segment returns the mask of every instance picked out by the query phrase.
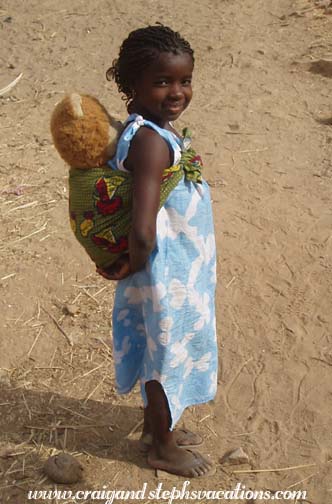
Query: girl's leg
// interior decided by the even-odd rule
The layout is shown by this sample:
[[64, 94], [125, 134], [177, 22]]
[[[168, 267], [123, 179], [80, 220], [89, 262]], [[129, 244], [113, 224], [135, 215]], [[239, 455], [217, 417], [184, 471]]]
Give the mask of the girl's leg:
[[152, 447], [148, 456], [148, 461], [151, 466], [155, 468], [160, 469], [176, 474], [188, 477], [202, 476], [211, 470], [212, 464], [199, 453], [183, 448], [179, 448], [176, 441], [174, 433], [170, 430], [171, 422], [171, 418], [167, 399], [163, 389], [159, 382], [153, 380], [146, 383], [145, 387], [148, 403], [146, 410], [147, 420], [151, 428], [153, 438]]
[[[184, 428], [176, 428], [173, 432], [173, 437], [179, 447], [183, 447], [192, 448], [203, 444], [203, 439], [200, 435], [189, 430]], [[147, 452], [151, 446], [153, 437], [152, 434], [152, 428], [150, 422], [147, 406], [144, 410], [144, 422], [141, 436], [140, 441], [140, 450], [143, 452]]]

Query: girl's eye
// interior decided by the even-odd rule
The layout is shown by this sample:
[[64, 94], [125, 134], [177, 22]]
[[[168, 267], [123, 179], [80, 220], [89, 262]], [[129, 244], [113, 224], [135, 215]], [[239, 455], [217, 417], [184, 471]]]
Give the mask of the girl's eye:
[[187, 86], [191, 85], [192, 80], [188, 78], [189, 79], [186, 79], [182, 81], [182, 85]]
[[169, 85], [168, 84], [168, 83], [166, 79], [162, 79], [160, 80], [155, 82], [156, 87], [157, 86], [161, 86], [161, 87]]

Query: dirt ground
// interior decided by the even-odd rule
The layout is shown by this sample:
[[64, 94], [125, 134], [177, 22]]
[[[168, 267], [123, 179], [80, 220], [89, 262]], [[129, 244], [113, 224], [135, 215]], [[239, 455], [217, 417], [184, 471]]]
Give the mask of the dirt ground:
[[[252, 490], [307, 490], [307, 497], [278, 502], [325, 504], [332, 502], [332, 316], [331, 235], [332, 127], [331, 81], [332, 29], [332, 2], [307, 0], [203, 0], [199, 2], [167, 0], [99, 0], [95, 1], [2, 0], [0, 4], [0, 90], [21, 73], [19, 84], [0, 98], [0, 208], [2, 233], [0, 275], [1, 306], [0, 337], [0, 501], [18, 504], [28, 502], [27, 490], [56, 488], [42, 473], [42, 463], [51, 454], [63, 449], [75, 455], [85, 468], [85, 480], [70, 489], [140, 490], [144, 482], [153, 490], [161, 480], [165, 489], [182, 485], [183, 480], [152, 471], [136, 447], [142, 412], [139, 391], [123, 397], [115, 395], [111, 342], [111, 317], [114, 286], [95, 274], [94, 269], [70, 231], [67, 213], [67, 169], [53, 148], [49, 131], [49, 114], [64, 92], [76, 90], [95, 94], [108, 108], [125, 117], [125, 108], [113, 84], [103, 77], [129, 30], [160, 21], [181, 32], [191, 42], [196, 54], [194, 100], [178, 127], [189, 124], [194, 131], [195, 146], [205, 162], [205, 174], [212, 191], [218, 254], [217, 320], [220, 354], [219, 388], [215, 402], [186, 410], [182, 424], [205, 435], [204, 451], [217, 463], [216, 475], [200, 480], [191, 480], [190, 489], [212, 490], [231, 489], [239, 482]], [[249, 456], [249, 464], [234, 466], [219, 463], [226, 451], [242, 447]], [[325, 65], [313, 63], [325, 58]]]

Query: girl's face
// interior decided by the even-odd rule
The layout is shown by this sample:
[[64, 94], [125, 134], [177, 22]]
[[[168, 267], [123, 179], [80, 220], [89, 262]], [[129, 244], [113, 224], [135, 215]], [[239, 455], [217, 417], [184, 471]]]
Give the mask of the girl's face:
[[151, 120], [161, 127], [166, 128], [170, 121], [176, 120], [190, 103], [192, 96], [192, 89], [191, 84], [193, 68], [193, 62], [191, 56], [186, 53], [173, 54], [168, 52], [160, 53], [158, 60], [145, 69], [141, 77], [136, 83], [134, 88], [135, 96], [132, 105], [132, 111], [141, 114], [146, 119]]

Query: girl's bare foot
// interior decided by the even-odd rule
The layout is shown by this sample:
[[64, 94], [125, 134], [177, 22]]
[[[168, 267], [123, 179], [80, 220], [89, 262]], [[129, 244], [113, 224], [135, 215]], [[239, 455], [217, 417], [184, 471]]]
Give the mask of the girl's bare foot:
[[179, 446], [172, 439], [172, 442], [164, 444], [154, 444], [151, 448], [148, 455], [148, 462], [153, 468], [163, 470], [170, 473], [186, 477], [201, 477], [211, 475], [215, 469], [212, 463], [204, 457], [199, 452], [177, 447]]
[[[199, 446], [203, 444], [203, 438], [199, 434], [195, 433], [183, 428], [182, 428], [172, 430], [173, 438], [178, 447], [192, 448], [193, 447]], [[148, 432], [143, 431], [141, 437], [139, 441], [139, 448], [141, 452], [147, 452], [152, 445], [152, 434]]]
[[[148, 462], [153, 468], [163, 470], [170, 473], [186, 477], [197, 477], [210, 475], [214, 468], [213, 464], [198, 452], [189, 450], [188, 448], [180, 448], [177, 442], [179, 438], [175, 432], [170, 431], [171, 423], [171, 417], [167, 399], [161, 384], [154, 379], [145, 383], [145, 388], [147, 396], [148, 404], [144, 411], [143, 437], [148, 433], [152, 433], [153, 438], [152, 445], [148, 453]], [[186, 435], [188, 438], [188, 432], [182, 431], [182, 441]]]

